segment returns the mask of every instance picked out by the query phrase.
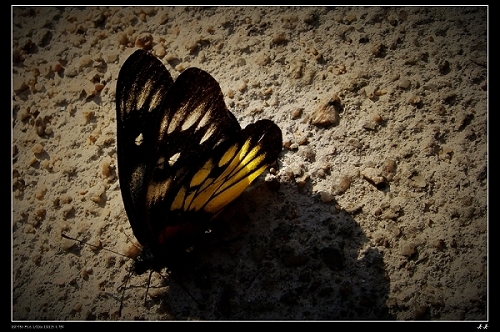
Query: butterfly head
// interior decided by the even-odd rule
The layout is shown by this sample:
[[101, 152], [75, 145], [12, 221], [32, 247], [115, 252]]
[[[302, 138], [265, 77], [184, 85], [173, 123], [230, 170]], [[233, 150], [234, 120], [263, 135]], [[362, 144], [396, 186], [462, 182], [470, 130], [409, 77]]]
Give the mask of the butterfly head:
[[148, 271], [154, 271], [159, 272], [166, 267], [169, 270], [176, 270], [186, 266], [192, 256], [190, 254], [194, 249], [194, 245], [188, 248], [178, 247], [171, 247], [167, 250], [164, 246], [161, 250], [165, 250], [165, 254], [156, 254], [148, 245], [141, 248], [139, 254], [134, 259], [132, 270], [136, 275], [141, 275]]

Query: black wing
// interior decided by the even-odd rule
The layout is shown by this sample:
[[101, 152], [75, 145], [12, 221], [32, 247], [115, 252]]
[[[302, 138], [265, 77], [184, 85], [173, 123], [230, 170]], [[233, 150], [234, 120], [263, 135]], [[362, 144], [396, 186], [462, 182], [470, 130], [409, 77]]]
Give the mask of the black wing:
[[[132, 91], [143, 98], [162, 101], [159, 107], [154, 103], [154, 110], [159, 116], [156, 123], [150, 123], [149, 128], [141, 127], [141, 132], [148, 131], [148, 140], [141, 152], [141, 159], [132, 161], [134, 167], [124, 166], [126, 174], [122, 175], [122, 164], [136, 157], [118, 148], [120, 181], [136, 178], [135, 172], [140, 174], [140, 184], [132, 186], [121, 185], [127, 212], [136, 236], [143, 245], [148, 245], [154, 253], [167, 255], [168, 249], [182, 245], [191, 236], [205, 229], [210, 219], [236, 198], [272, 163], [276, 160], [281, 150], [282, 142], [281, 130], [271, 120], [260, 120], [242, 130], [233, 114], [226, 107], [221, 89], [216, 80], [207, 73], [197, 68], [189, 68], [180, 75], [173, 85], [162, 94], [156, 92], [163, 89], [160, 85]], [[143, 51], [136, 51], [141, 53], [141, 59], [148, 68], [160, 65], [164, 68], [160, 61]], [[147, 108], [130, 106], [135, 110], [147, 112]], [[147, 86], [156, 82], [151, 78], [144, 80]], [[162, 98], [148, 97], [152, 92]], [[127, 208], [127, 201], [132, 202], [132, 208]], [[129, 139], [137, 134], [126, 134]], [[135, 72], [139, 77], [142, 72]], [[124, 198], [131, 193], [131, 198]]]
[[144, 223], [147, 215], [145, 200], [145, 180], [146, 168], [158, 140], [154, 129], [163, 114], [162, 105], [168, 91], [174, 82], [169, 72], [161, 62], [149, 53], [138, 49], [124, 63], [119, 73], [116, 91], [117, 135], [118, 170], [120, 186], [125, 208], [134, 233], [140, 243], [147, 243], [149, 235]]

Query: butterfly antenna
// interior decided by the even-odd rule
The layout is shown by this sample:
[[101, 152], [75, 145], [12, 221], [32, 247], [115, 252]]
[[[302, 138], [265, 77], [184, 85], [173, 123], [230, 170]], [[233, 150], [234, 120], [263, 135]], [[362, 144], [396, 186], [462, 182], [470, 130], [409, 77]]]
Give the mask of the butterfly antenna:
[[[90, 246], [98, 249], [102, 249], [113, 253], [117, 255], [131, 259], [129, 256], [123, 254], [107, 248], [102, 248], [104, 247], [94, 245], [78, 239], [74, 238], [63, 233], [60, 235], [64, 238], [78, 242], [81, 244]], [[122, 312], [124, 296], [127, 284], [131, 277], [133, 270], [129, 270], [129, 272], [125, 281], [123, 285], [121, 285], [118, 289], [122, 288], [122, 292], [120, 302], [120, 306], [118, 312], [118, 317], [121, 317], [121, 312]], [[149, 287], [149, 282], [148, 285]]]
[[133, 246], [139, 249], [141, 249], [141, 247], [137, 245], [135, 241], [125, 233], [122, 233]]
[[146, 292], [144, 298], [144, 306], [146, 306], [147, 295], [148, 293], [151, 281], [152, 274], [154, 271], [155, 270], [151, 270], [149, 274], [147, 286]]
[[117, 255], [129, 258], [131, 258], [121, 253], [115, 251], [111, 249], [105, 248], [104, 248], [101, 246], [94, 245], [84, 241], [71, 237], [63, 233], [61, 233], [61, 236], [64, 238], [78, 242], [81, 244], [96, 248], [96, 249], [100, 249], [108, 251], [113, 253]]
[[124, 296], [127, 284], [130, 279], [132, 272], [132, 270], [129, 270], [129, 274], [128, 274], [126, 279], [123, 285], [119, 287], [122, 287], [122, 293], [120, 301], [120, 306], [118, 312], [118, 317], [122, 317], [121, 316], [123, 305]]

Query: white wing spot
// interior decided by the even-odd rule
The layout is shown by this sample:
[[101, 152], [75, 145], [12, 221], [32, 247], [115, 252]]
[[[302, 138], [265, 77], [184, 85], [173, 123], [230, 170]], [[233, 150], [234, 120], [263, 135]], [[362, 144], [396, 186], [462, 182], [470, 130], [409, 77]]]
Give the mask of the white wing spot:
[[[148, 80], [145, 86], [142, 88], [137, 96], [136, 101], [137, 109], [142, 109], [147, 99], [147, 97], [151, 95], [152, 91], [152, 82], [149, 80]], [[135, 84], [136, 86], [138, 85], [136, 84]]]
[[200, 141], [200, 144], [202, 144], [212, 136], [215, 130], [215, 129], [212, 125], [210, 128], [209, 127]]
[[180, 156], [180, 152], [175, 153], [173, 156], [170, 157], [168, 162], [170, 166], [172, 166], [176, 163]]
[[151, 97], [150, 107], [149, 112], [150, 112], [155, 108], [159, 106], [161, 101], [162, 101], [162, 96], [163, 92], [161, 90], [157, 90]]
[[202, 107], [201, 106], [194, 110], [187, 116], [182, 125], [181, 130], [184, 131], [192, 127], [196, 121], [200, 118], [201, 114]]
[[162, 141], [167, 129], [168, 129], [169, 118], [167, 114], [165, 114], [165, 115], [162, 119], [160, 124], [160, 128], [158, 141]]
[[207, 111], [203, 116], [198, 125], [196, 129], [196, 131], [207, 125], [209, 123], [211, 116], [211, 112], [209, 111]]
[[182, 120], [182, 117], [185, 111], [185, 106], [183, 109], [179, 109], [174, 115], [170, 121], [169, 126], [168, 124], [167, 134], [171, 134], [177, 128], [178, 128]]
[[143, 141], [143, 136], [141, 132], [136, 138], [135, 140], [135, 144], [138, 146], [140, 146], [141, 145]]

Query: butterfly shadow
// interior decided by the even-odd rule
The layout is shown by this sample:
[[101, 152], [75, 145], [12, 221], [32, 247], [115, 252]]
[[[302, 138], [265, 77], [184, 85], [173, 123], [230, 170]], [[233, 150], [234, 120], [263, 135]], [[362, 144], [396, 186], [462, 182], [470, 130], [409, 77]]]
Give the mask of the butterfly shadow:
[[385, 269], [382, 254], [376, 247], [372, 246], [354, 216], [338, 208], [335, 201], [326, 203], [306, 190], [299, 192], [295, 186], [282, 186], [279, 190], [271, 189], [262, 180], [243, 194], [239, 199], [229, 206], [223, 215], [213, 224], [205, 242], [194, 251], [193, 260], [184, 271], [172, 275], [177, 281], [163, 279], [164, 290], [161, 296], [150, 297], [149, 306], [160, 308], [155, 312], [166, 319], [186, 320], [191, 319], [216, 320], [393, 320], [386, 305], [389, 289], [389, 282]]

